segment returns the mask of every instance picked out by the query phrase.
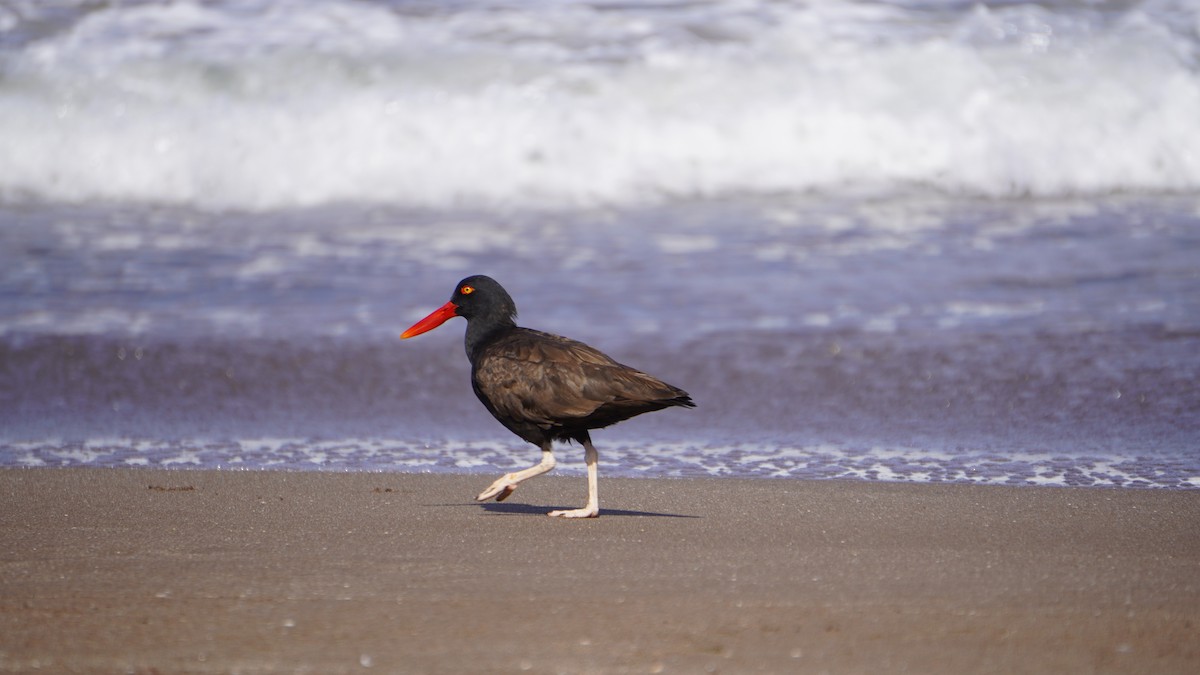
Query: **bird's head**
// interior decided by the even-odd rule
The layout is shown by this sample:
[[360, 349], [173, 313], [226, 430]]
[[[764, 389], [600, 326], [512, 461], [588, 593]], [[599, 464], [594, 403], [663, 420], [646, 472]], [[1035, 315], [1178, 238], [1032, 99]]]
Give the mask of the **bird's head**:
[[433, 329], [455, 316], [465, 317], [469, 322], [480, 320], [490, 324], [513, 324], [517, 313], [514, 301], [504, 288], [492, 278], [482, 275], [476, 275], [463, 279], [458, 283], [452, 296], [448, 302], [402, 333], [401, 339], [410, 338]]

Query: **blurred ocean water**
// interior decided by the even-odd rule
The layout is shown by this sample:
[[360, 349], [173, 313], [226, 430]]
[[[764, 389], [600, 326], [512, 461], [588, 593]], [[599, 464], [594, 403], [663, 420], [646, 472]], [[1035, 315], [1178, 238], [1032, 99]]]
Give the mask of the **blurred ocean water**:
[[1193, 2], [765, 2], [457, 2], [264, 0], [94, 3], [17, 0], [0, 7], [0, 137], [0, 195], [75, 203], [105, 200], [256, 210], [352, 202], [427, 207], [581, 208], [774, 193], [890, 194], [910, 188], [973, 197], [1051, 196], [1137, 191], [1193, 191], [1200, 182], [1199, 18]]
[[[514, 293], [523, 324], [576, 337], [689, 390], [701, 408], [651, 415], [596, 434], [605, 474], [712, 475], [1177, 487], [1200, 487], [1200, 65], [1200, 12], [1188, 2], [460, 3], [263, 0], [259, 2], [10, 2], [0, 7], [0, 466], [94, 465], [490, 472], [534, 462], [536, 453], [492, 421], [470, 393], [459, 322], [400, 345], [397, 333], [444, 301], [460, 276], [487, 272]], [[563, 470], [579, 470], [578, 452], [565, 451]]]

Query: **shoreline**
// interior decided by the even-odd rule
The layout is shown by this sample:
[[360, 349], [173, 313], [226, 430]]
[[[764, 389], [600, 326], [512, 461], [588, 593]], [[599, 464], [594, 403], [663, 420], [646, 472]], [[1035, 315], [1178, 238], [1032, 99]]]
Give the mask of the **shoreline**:
[[881, 672], [1194, 672], [1200, 665], [1200, 495], [1194, 490], [1114, 489], [750, 478], [601, 478], [601, 519], [584, 522], [546, 518], [548, 510], [582, 505], [585, 484], [579, 476], [544, 477], [526, 483], [505, 503], [476, 504], [472, 497], [491, 480], [485, 475], [132, 469], [0, 468], [0, 604], [0, 672], [317, 673], [404, 672]]

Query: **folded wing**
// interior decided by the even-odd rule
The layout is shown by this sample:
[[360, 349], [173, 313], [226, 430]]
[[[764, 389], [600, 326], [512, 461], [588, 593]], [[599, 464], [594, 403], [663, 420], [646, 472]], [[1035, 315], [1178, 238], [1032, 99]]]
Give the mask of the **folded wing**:
[[619, 363], [584, 343], [538, 331], [520, 329], [492, 344], [476, 361], [473, 373], [473, 384], [477, 395], [493, 415], [507, 427], [530, 442], [539, 443], [544, 438], [569, 438], [582, 431], [607, 426], [639, 414], [673, 406], [695, 406], [687, 393], [652, 376]]

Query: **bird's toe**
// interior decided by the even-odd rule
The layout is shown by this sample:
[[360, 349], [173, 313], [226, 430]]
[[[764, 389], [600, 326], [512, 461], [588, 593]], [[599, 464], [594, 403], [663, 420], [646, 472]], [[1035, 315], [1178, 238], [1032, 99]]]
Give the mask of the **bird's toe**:
[[558, 510], [550, 512], [548, 515], [552, 517], [571, 518], [595, 518], [599, 516], [599, 508], [589, 508], [588, 507], [570, 510]]
[[511, 495], [517, 487], [508, 476], [504, 476], [496, 481], [476, 497], [476, 500], [481, 502], [494, 498], [498, 501], [502, 501]]

